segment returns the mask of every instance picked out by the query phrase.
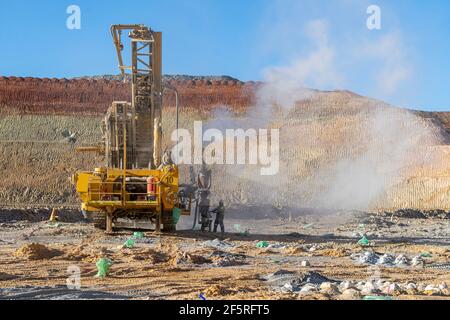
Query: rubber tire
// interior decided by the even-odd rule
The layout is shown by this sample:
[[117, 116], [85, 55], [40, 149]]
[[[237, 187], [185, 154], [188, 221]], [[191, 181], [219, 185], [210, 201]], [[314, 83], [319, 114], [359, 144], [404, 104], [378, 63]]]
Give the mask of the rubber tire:
[[93, 217], [93, 223], [95, 228], [98, 229], [102, 230], [106, 230], [106, 214], [104, 213], [95, 213]]
[[165, 232], [175, 232], [176, 230], [176, 225], [173, 220], [172, 211], [164, 211], [162, 217], [162, 222], [163, 226], [162, 231]]

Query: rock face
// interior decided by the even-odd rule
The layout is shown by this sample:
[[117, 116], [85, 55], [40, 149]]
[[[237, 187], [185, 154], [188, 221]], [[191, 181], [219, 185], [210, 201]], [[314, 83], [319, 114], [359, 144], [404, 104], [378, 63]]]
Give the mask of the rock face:
[[[131, 101], [131, 93], [130, 84], [119, 81], [112, 77], [93, 77], [73, 79], [6, 77], [0, 77], [0, 106], [3, 111], [25, 114], [50, 114], [67, 115], [71, 114], [98, 115], [103, 115], [111, 104], [112, 101]], [[165, 78], [167, 82], [179, 90], [182, 107], [200, 107], [209, 109], [218, 104], [241, 108], [250, 105], [256, 83], [244, 83], [230, 77], [200, 77], [172, 76]], [[167, 93], [164, 98], [165, 106], [175, 106], [175, 101], [172, 93]]]
[[[259, 128], [262, 120], [270, 120], [266, 125], [272, 128], [280, 128], [279, 172], [276, 177], [261, 177], [260, 166], [249, 165], [239, 166], [213, 165], [212, 202], [223, 198], [227, 205], [245, 206], [249, 216], [269, 212], [256, 206], [271, 206], [275, 211], [279, 208], [288, 208], [294, 211], [306, 208], [353, 209], [394, 209], [411, 208], [421, 210], [450, 209], [450, 199], [447, 195], [448, 154], [446, 116], [427, 113], [415, 113], [391, 107], [383, 103], [348, 92], [317, 92], [280, 114], [276, 112], [267, 119], [259, 119], [265, 115], [258, 108], [248, 111], [258, 100], [257, 91], [263, 84], [250, 82], [244, 83], [228, 77], [197, 77], [173, 76], [165, 79], [179, 90], [181, 108], [180, 127], [192, 130], [194, 120], [202, 120], [209, 127], [239, 128], [240, 122], [233, 118], [236, 113], [252, 127]], [[70, 175], [78, 170], [91, 170], [102, 163], [102, 159], [93, 154], [77, 154], [74, 147], [95, 144], [101, 140], [100, 119], [113, 100], [130, 100], [129, 84], [117, 81], [114, 77], [99, 77], [95, 79], [45, 79], [10, 77], [0, 77], [0, 167], [4, 180], [0, 187], [0, 205], [78, 205], [77, 198], [69, 181]], [[166, 91], [163, 121], [165, 147], [171, 147], [170, 135], [175, 124], [174, 95]], [[77, 134], [76, 143], [70, 143], [60, 134], [66, 130]], [[182, 166], [182, 182], [189, 182], [189, 166]], [[225, 111], [217, 106], [228, 106]]]

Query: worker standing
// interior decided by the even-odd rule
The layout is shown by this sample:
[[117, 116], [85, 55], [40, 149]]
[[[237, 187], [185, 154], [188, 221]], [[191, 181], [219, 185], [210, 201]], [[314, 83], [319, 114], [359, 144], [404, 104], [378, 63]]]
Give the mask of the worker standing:
[[223, 239], [225, 230], [224, 225], [224, 221], [225, 209], [224, 204], [222, 200], [220, 200], [219, 205], [218, 207], [211, 211], [214, 213], [216, 213], [216, 216], [214, 224], [214, 232], [217, 232], [217, 228], [219, 224], [221, 228], [221, 236]]
[[210, 192], [209, 190], [211, 186], [211, 171], [207, 169], [206, 165], [203, 164], [200, 171], [197, 176], [198, 198], [199, 209], [200, 215], [201, 231], [204, 232], [207, 228], [209, 232], [211, 232], [212, 224], [212, 219], [210, 211]]
[[209, 191], [204, 190], [199, 193], [200, 197], [199, 202], [199, 208], [201, 220], [201, 231], [204, 232], [206, 228], [210, 233], [211, 231], [211, 217], [209, 209], [210, 208]]

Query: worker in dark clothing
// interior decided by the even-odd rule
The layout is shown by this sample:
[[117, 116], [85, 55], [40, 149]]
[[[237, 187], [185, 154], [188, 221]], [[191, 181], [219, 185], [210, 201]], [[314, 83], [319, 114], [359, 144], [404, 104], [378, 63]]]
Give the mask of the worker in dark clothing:
[[207, 228], [209, 232], [211, 232], [212, 224], [212, 218], [210, 210], [210, 200], [209, 198], [210, 194], [209, 190], [211, 186], [211, 173], [204, 164], [202, 167], [197, 177], [197, 198], [199, 209], [200, 216], [201, 230], [203, 233]]
[[224, 219], [225, 209], [223, 201], [221, 200], [218, 207], [211, 211], [212, 213], [216, 213], [216, 216], [214, 224], [214, 232], [217, 232], [217, 228], [220, 223], [221, 230], [221, 234], [222, 237], [223, 239], [225, 230], [224, 225]]
[[199, 203], [199, 211], [201, 219], [201, 231], [204, 232], [206, 228], [210, 233], [211, 231], [211, 224], [212, 220], [211, 215], [209, 210], [210, 208], [209, 191], [201, 191], [199, 195], [200, 196]]

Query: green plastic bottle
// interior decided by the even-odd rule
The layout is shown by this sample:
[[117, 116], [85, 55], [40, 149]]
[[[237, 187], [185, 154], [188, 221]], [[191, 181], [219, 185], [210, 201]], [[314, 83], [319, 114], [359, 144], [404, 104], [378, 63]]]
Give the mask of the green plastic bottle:
[[256, 247], [261, 248], [267, 248], [269, 245], [270, 244], [266, 241], [261, 241], [257, 243], [256, 246]]
[[134, 232], [133, 234], [133, 238], [136, 239], [140, 239], [144, 238], [144, 236], [143, 232]]
[[123, 245], [123, 247], [128, 248], [133, 248], [135, 244], [135, 241], [131, 238], [126, 241], [125, 242]]
[[95, 276], [98, 277], [103, 278], [107, 276], [108, 274], [109, 269], [112, 265], [112, 261], [110, 259], [102, 258], [98, 260], [96, 264], [98, 271], [97, 275]]
[[180, 209], [176, 207], [174, 207], [172, 213], [173, 220], [174, 224], [178, 224], [181, 214], [181, 209]]
[[365, 235], [358, 241], [358, 244], [362, 246], [367, 246], [369, 245], [369, 241]]
[[378, 300], [393, 300], [393, 298], [389, 296], [366, 296], [362, 299], [367, 301]]

